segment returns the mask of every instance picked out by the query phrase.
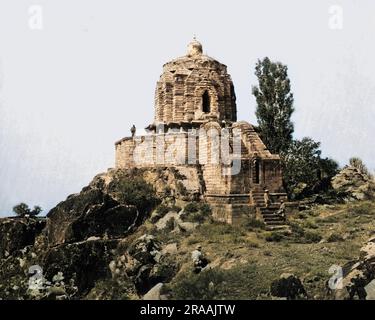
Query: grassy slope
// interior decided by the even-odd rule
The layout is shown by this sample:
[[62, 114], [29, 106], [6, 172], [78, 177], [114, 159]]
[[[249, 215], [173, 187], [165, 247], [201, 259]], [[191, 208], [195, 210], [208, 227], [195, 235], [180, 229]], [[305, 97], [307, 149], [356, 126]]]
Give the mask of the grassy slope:
[[[325, 283], [331, 276], [328, 271], [332, 265], [343, 265], [347, 262], [358, 258], [359, 250], [374, 231], [375, 221], [375, 202], [357, 202], [359, 203], [331, 206], [319, 206], [311, 210], [301, 212], [290, 219], [294, 230], [291, 235], [281, 233], [281, 241], [268, 241], [279, 237], [269, 237], [275, 235], [260, 228], [247, 226], [234, 227], [217, 223], [207, 222], [191, 233], [180, 234], [164, 232], [156, 235], [165, 243], [177, 242], [179, 246], [179, 252], [176, 258], [182, 266], [179, 273], [170, 284], [174, 298], [181, 298], [185, 299], [194, 298], [202, 299], [206, 298], [223, 299], [268, 299], [267, 295], [271, 282], [279, 277], [283, 273], [293, 273], [302, 279], [310, 298], [325, 298]], [[206, 274], [196, 275], [191, 273], [192, 265], [190, 255], [198, 243], [202, 245], [204, 252], [212, 263], [214, 269]]]

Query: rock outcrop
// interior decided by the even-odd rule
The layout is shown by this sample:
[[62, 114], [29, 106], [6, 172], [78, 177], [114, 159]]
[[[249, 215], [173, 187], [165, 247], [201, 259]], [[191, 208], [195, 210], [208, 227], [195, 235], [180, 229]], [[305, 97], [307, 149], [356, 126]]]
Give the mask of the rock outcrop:
[[93, 236], [99, 237], [116, 238], [123, 236], [135, 226], [139, 217], [139, 212], [135, 206], [121, 204], [102, 190], [90, 187], [78, 194], [70, 196], [66, 201], [62, 202], [49, 212], [47, 227], [48, 241], [50, 246], [66, 243], [71, 243], [83, 241]]
[[46, 223], [45, 219], [33, 218], [25, 218], [16, 217], [12, 218], [6, 218], [0, 219], [0, 259], [5, 258], [12, 254], [16, 251], [25, 248], [26, 246], [33, 245], [37, 236], [41, 233]]
[[294, 275], [285, 273], [280, 276], [280, 279], [274, 281], [271, 285], [271, 295], [275, 297], [284, 298], [288, 300], [305, 299], [307, 298], [307, 294], [303, 285], [300, 279]]
[[375, 182], [373, 178], [368, 175], [363, 173], [355, 167], [351, 166], [347, 166], [339, 172], [332, 180], [332, 187], [338, 192], [344, 194], [346, 199], [350, 201], [357, 200], [369, 200], [375, 198]]
[[360, 251], [360, 256], [358, 260], [347, 263], [342, 269], [342, 279], [340, 276], [337, 280], [335, 288], [331, 288], [331, 293], [336, 300], [352, 300], [356, 299], [360, 300], [373, 299], [375, 294], [374, 290], [375, 272], [375, 237], [372, 237], [368, 242]]
[[163, 254], [162, 251], [161, 244], [156, 240], [154, 236], [146, 234], [132, 242], [128, 248], [114, 260], [110, 263], [110, 267], [113, 277], [116, 278], [121, 277], [130, 278], [134, 284], [139, 294], [144, 295], [157, 284], [170, 281], [175, 274], [178, 268], [175, 262], [170, 259], [168, 254]]

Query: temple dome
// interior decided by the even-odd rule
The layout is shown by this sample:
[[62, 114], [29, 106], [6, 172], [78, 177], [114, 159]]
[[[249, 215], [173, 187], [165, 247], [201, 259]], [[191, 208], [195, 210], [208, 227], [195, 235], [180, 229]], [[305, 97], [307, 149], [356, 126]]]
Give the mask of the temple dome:
[[210, 120], [217, 119], [217, 120], [236, 121], [236, 100], [233, 83], [230, 76], [227, 72], [227, 67], [216, 60], [203, 54], [203, 45], [195, 39], [188, 46], [188, 51], [186, 55], [173, 60], [167, 63], [163, 67], [163, 72], [157, 84], [155, 95], [155, 123], [185, 122]]

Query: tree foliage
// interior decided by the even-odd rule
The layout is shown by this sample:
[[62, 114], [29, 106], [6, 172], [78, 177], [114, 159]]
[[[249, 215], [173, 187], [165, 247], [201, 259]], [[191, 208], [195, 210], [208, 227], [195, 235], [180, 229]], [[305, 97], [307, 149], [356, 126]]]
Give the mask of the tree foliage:
[[301, 140], [294, 140], [287, 151], [281, 154], [283, 165], [283, 176], [286, 189], [289, 195], [293, 198], [299, 192], [303, 190], [295, 191], [302, 188], [308, 193], [312, 191], [319, 191], [319, 189], [324, 188], [322, 181], [329, 181], [338, 171], [338, 163], [329, 158], [321, 158], [320, 142], [317, 142], [310, 138], [305, 137]]
[[256, 113], [260, 134], [263, 141], [272, 153], [279, 153], [287, 150], [292, 141], [292, 135], [294, 131], [294, 127], [291, 121], [291, 116], [294, 110], [293, 104], [294, 100], [290, 85], [290, 81], [288, 77], [288, 67], [279, 62], [273, 62], [267, 57], [262, 60], [259, 60], [256, 66], [255, 73], [258, 79], [259, 85], [252, 88], [252, 92], [256, 99], [257, 104]]
[[24, 203], [21, 203], [13, 207], [13, 211], [19, 216], [21, 217], [30, 216], [36, 216], [42, 212], [42, 210], [40, 206], [34, 206], [33, 210], [32, 208], [31, 210], [28, 205]]
[[304, 138], [301, 140], [294, 140], [287, 151], [282, 154], [284, 170], [284, 181], [288, 189], [292, 189], [300, 183], [305, 183], [306, 185], [310, 185], [314, 183], [318, 180], [319, 161], [321, 152], [319, 149], [320, 143], [315, 141], [310, 138]]

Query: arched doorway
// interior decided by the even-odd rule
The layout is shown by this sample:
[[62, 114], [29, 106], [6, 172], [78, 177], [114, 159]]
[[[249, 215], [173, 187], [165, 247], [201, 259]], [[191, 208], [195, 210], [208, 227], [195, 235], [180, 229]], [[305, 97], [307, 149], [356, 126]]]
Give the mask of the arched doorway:
[[210, 102], [210, 97], [208, 91], [206, 90], [203, 95], [202, 98], [202, 111], [205, 113], [210, 113], [211, 109]]

